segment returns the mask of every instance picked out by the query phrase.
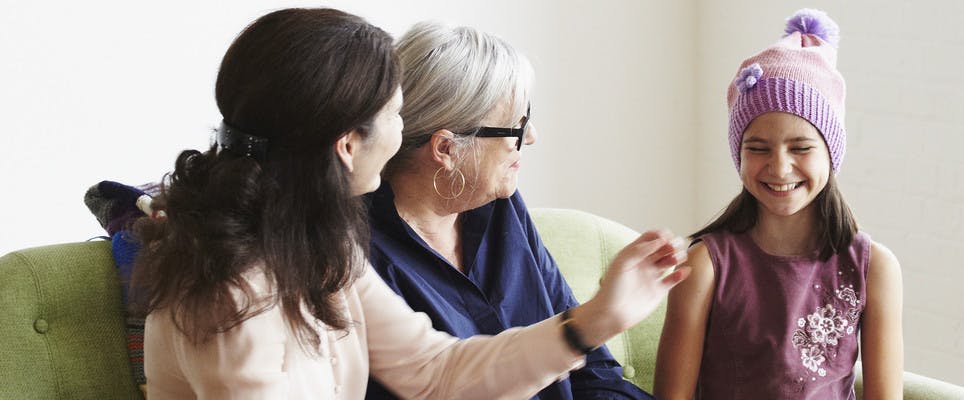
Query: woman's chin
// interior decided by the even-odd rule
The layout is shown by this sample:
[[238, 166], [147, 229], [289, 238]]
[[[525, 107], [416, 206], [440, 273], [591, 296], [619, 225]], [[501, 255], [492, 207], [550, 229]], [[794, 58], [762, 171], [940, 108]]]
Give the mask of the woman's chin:
[[517, 189], [517, 185], [512, 184], [514, 185], [509, 186], [505, 186], [499, 190], [496, 197], [500, 199], [505, 199], [510, 197], [515, 193]]
[[352, 192], [352, 196], [361, 196], [373, 192], [377, 190], [381, 183], [380, 177], [376, 177], [370, 184], [366, 185], [353, 185]]

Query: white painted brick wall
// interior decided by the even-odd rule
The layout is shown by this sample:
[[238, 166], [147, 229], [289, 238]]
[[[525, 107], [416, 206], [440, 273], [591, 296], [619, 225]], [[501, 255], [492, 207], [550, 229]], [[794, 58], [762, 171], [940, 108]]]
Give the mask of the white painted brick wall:
[[964, 347], [961, 340], [964, 317], [964, 269], [960, 268], [964, 236], [964, 169], [960, 149], [964, 148], [964, 55], [964, 33], [947, 25], [964, 14], [956, 1], [932, 1], [893, 10], [896, 14], [881, 17], [900, 18], [904, 31], [892, 41], [887, 31], [888, 25], [860, 18], [850, 19], [851, 25], [842, 25], [842, 32], [852, 31], [853, 42], [844, 41], [839, 64], [849, 82], [849, 129], [854, 138], [849, 147], [849, 156], [840, 180], [846, 193], [853, 193], [851, 202], [863, 227], [898, 255], [904, 272], [906, 369], [964, 385]]

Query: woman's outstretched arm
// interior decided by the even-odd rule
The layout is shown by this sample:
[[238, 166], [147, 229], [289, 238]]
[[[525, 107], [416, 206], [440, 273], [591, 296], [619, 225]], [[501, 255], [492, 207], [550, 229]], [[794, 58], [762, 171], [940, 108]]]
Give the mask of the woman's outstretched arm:
[[[460, 341], [433, 330], [427, 316], [413, 312], [370, 271], [356, 282], [356, 288], [364, 313], [372, 374], [403, 398], [528, 398], [569, 371], [583, 365], [585, 357], [567, 344], [563, 334], [563, 320], [557, 316], [524, 328], [511, 328], [495, 336], [485, 337], [479, 336]], [[684, 268], [666, 275], [667, 269], [683, 261], [686, 254], [679, 248], [682, 242], [663, 230], [646, 233], [621, 251], [609, 268], [598, 292], [591, 300], [572, 309], [568, 324], [577, 332], [586, 346], [595, 347], [645, 318], [658, 306], [670, 288], [687, 277], [689, 269]]]

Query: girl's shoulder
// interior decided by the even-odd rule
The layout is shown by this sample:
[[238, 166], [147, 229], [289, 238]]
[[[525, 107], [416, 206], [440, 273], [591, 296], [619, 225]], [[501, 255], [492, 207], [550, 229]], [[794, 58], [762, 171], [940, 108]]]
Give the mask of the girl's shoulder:
[[867, 261], [869, 269], [879, 269], [883, 268], [890, 269], [899, 269], [899, 263], [897, 258], [891, 250], [883, 244], [872, 239], [868, 233], [864, 231], [858, 231], [854, 238], [851, 247], [856, 249], [859, 252], [863, 252]]
[[892, 273], [900, 270], [899, 262], [895, 254], [888, 248], [884, 245], [871, 239], [869, 243], [870, 251], [870, 260], [869, 258], [871, 273], [875, 270], [879, 272], [888, 272]]
[[691, 244], [687, 251], [687, 265], [692, 265], [696, 268], [702, 268], [706, 266], [710, 266], [712, 262], [710, 254], [706, 244], [703, 240], [697, 240]]
[[704, 288], [712, 286], [716, 273], [714, 269], [715, 262], [709, 250], [703, 241], [697, 241], [692, 244], [687, 251], [687, 260], [683, 265], [688, 266], [693, 270], [687, 280], [695, 286]]

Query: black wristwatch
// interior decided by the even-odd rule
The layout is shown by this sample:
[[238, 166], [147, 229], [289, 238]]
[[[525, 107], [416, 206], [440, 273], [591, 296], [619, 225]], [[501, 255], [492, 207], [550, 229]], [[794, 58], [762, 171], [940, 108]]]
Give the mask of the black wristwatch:
[[561, 313], [563, 334], [568, 345], [574, 350], [583, 354], [587, 354], [595, 350], [596, 348], [586, 345], [578, 331], [570, 324], [572, 318], [570, 315], [570, 308]]

